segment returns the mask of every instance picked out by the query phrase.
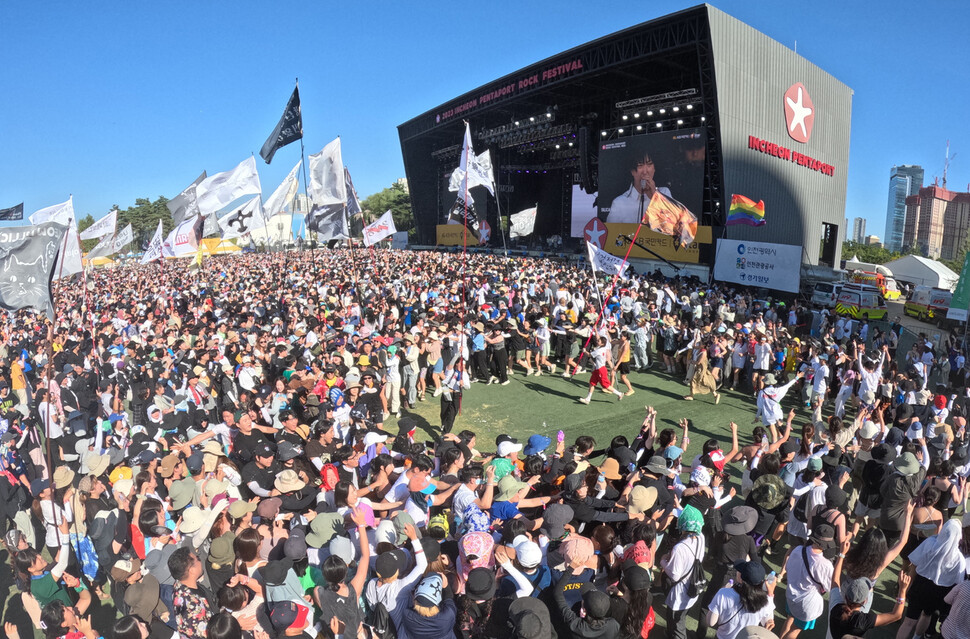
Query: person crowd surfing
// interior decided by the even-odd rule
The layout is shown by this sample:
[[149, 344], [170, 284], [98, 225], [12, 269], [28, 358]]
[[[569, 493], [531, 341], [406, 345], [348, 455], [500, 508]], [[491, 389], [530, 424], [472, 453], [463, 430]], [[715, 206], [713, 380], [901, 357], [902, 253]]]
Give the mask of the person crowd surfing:
[[[970, 393], [965, 353], [954, 340], [941, 350], [923, 337], [907, 352], [899, 352], [896, 334], [796, 304], [754, 299], [747, 291], [654, 273], [625, 277], [601, 299], [589, 273], [564, 261], [380, 250], [370, 252], [357, 279], [348, 275], [346, 251], [214, 257], [196, 272], [168, 263], [90, 272], [91, 284], [60, 287], [54, 322], [26, 310], [7, 316], [0, 326], [0, 522], [13, 593], [5, 608], [5, 636], [81, 639], [264, 639], [288, 637], [621, 638], [875, 636], [886, 626], [898, 639], [970, 637], [970, 516], [966, 512], [970, 466], [966, 423]], [[730, 423], [731, 442], [711, 439], [690, 447], [691, 420], [666, 414], [679, 428], [660, 428], [657, 411], [647, 405], [635, 437], [581, 434], [572, 444], [543, 431], [485, 441], [458, 425], [461, 397], [479, 385], [510, 385], [517, 377], [558, 374], [590, 385], [579, 401], [595, 411], [597, 386], [618, 400], [636, 393], [632, 383], [661, 375], [687, 385], [686, 400], [732, 393], [750, 406], [751, 425]], [[438, 399], [441, 407], [432, 442], [418, 437], [415, 404]]]

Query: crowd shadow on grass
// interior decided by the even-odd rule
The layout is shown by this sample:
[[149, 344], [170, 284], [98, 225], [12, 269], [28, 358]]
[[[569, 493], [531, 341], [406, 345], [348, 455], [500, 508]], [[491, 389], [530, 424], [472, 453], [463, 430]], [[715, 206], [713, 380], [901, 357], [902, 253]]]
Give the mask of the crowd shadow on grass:
[[[425, 431], [430, 439], [435, 439], [439, 438], [441, 434], [441, 430], [440, 426], [432, 426], [428, 419], [416, 412], [402, 412], [402, 418], [405, 414], [413, 419], [416, 425], [416, 430]], [[419, 437], [415, 437], [415, 441], [419, 441]], [[393, 436], [397, 434], [396, 430], [393, 434]]]
[[526, 388], [546, 395], [554, 395], [566, 399], [577, 399], [577, 395], [570, 394], [560, 390], [534, 382], [528, 381], [523, 381], [522, 385]]

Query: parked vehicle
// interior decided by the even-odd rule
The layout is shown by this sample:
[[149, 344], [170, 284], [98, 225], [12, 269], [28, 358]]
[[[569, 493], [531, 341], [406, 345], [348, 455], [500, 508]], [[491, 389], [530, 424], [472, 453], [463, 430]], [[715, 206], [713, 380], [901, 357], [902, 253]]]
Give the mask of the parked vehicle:
[[811, 296], [811, 303], [828, 308], [835, 308], [840, 293], [843, 287], [843, 283], [839, 282], [820, 282], [816, 283]]
[[946, 316], [952, 297], [952, 291], [923, 285], [916, 287], [908, 300], [904, 303], [904, 312], [908, 315], [915, 317], [922, 321]]
[[836, 303], [835, 309], [837, 313], [857, 319], [884, 319], [888, 313], [886, 301], [878, 287], [860, 284], [849, 284], [843, 287]]
[[894, 300], [899, 298], [901, 294], [894, 278], [878, 272], [855, 270], [850, 274], [850, 281], [855, 283], [869, 285], [877, 287], [885, 299]]

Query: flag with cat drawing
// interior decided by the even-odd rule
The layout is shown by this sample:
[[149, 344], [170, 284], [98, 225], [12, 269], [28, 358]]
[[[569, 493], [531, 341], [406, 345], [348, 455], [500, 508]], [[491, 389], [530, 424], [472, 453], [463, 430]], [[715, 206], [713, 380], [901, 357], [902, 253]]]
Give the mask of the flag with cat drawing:
[[68, 227], [54, 222], [46, 222], [29, 226], [7, 227], [0, 229], [0, 307], [9, 310], [32, 308], [46, 313], [50, 319], [54, 320], [54, 306], [51, 294], [50, 285], [63, 239]]

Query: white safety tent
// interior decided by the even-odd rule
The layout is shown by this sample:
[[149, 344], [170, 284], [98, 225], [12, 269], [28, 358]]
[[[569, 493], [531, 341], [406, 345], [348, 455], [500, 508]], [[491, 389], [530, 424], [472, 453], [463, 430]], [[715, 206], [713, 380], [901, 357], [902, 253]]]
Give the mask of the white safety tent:
[[902, 282], [914, 285], [922, 285], [951, 290], [955, 289], [960, 276], [939, 261], [915, 255], [908, 255], [884, 265], [891, 270], [896, 280]]

